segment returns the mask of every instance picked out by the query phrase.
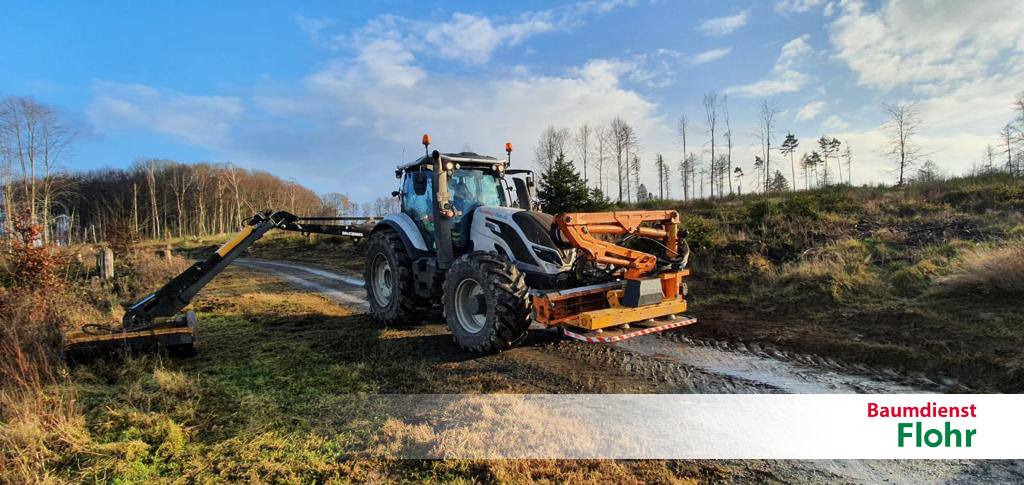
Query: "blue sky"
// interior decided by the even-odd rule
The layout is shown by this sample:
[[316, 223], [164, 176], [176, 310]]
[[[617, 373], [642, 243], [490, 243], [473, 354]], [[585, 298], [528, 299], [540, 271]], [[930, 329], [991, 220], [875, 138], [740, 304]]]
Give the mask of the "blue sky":
[[981, 159], [986, 144], [998, 144], [997, 131], [1012, 118], [1012, 96], [1024, 87], [1024, 3], [1017, 1], [831, 1], [697, 2], [586, 0], [577, 2], [20, 2], [8, 3], [0, 20], [0, 54], [5, 61], [0, 81], [0, 95], [28, 95], [59, 108], [83, 133], [65, 167], [71, 170], [126, 166], [139, 157], [160, 157], [186, 162], [227, 161], [294, 179], [320, 192], [344, 192], [363, 202], [389, 192], [395, 183], [390, 168], [420, 153], [419, 135], [429, 131], [439, 149], [500, 154], [505, 140], [515, 144], [514, 163], [529, 164], [536, 136], [549, 124], [573, 128], [584, 122], [602, 124], [619, 115], [638, 128], [647, 182], [655, 180], [650, 161], [659, 152], [672, 162], [682, 157], [675, 126], [682, 113], [690, 119], [689, 148], [705, 159], [709, 145], [700, 104], [704, 92], [727, 94], [738, 164], [749, 171], [759, 140], [754, 136], [758, 106], [763, 98], [780, 108], [778, 140], [792, 130], [807, 150], [822, 133], [838, 137], [854, 150], [854, 182], [890, 180], [881, 147], [885, 139], [882, 102], [919, 102], [922, 125], [919, 142], [945, 172], [962, 172]]

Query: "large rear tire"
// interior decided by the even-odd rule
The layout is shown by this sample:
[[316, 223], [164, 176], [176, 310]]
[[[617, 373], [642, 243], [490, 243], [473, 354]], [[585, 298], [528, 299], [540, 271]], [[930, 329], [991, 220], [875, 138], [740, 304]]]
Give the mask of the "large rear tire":
[[411, 259], [406, 252], [404, 245], [398, 234], [389, 229], [372, 234], [367, 247], [364, 280], [370, 315], [376, 320], [386, 325], [409, 325], [421, 322], [431, 304], [415, 295]]
[[479, 353], [491, 353], [506, 350], [523, 339], [530, 324], [530, 300], [524, 277], [507, 259], [494, 253], [484, 252], [474, 252], [463, 256], [454, 261], [445, 278], [443, 299], [446, 321], [456, 343], [464, 349]]

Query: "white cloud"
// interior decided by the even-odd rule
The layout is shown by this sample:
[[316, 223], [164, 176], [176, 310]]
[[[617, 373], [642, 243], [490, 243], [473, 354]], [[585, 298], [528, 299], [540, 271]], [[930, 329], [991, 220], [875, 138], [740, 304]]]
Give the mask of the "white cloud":
[[809, 80], [808, 76], [796, 71], [788, 71], [780, 75], [770, 79], [761, 80], [745, 85], [728, 87], [723, 92], [726, 94], [736, 94], [742, 97], [747, 97], [751, 98], [762, 97], [783, 93], [800, 91]]
[[813, 101], [801, 108], [796, 115], [796, 120], [803, 121], [811, 120], [817, 117], [825, 107], [825, 103], [822, 101]]
[[835, 115], [831, 115], [826, 118], [822, 123], [822, 127], [829, 130], [845, 130], [850, 127], [850, 124], [844, 121], [839, 117]]
[[94, 97], [87, 108], [88, 119], [99, 132], [131, 131], [141, 129], [173, 136], [189, 143], [205, 146], [224, 146], [229, 143], [231, 123], [241, 117], [245, 111], [242, 102], [238, 97], [220, 96], [196, 96], [158, 90], [144, 85], [96, 81], [93, 86]]
[[780, 0], [775, 3], [775, 11], [781, 14], [784, 14], [792, 12], [803, 13], [808, 11], [822, 4], [824, 0]]
[[748, 11], [744, 10], [735, 15], [708, 19], [701, 22], [701, 24], [697, 27], [697, 31], [706, 35], [719, 36], [728, 34], [746, 25], [748, 18]]
[[934, 83], [941, 85], [985, 75], [1009, 52], [1023, 52], [1024, 47], [1024, 3], [1017, 0], [996, 0], [981, 2], [966, 2], [958, 0], [935, 0], [925, 4], [907, 0], [893, 0], [873, 11], [867, 10], [861, 2], [851, 0], [841, 3], [842, 12], [830, 26], [831, 39], [837, 58], [847, 63], [857, 75], [859, 84], [885, 89], [920, 83]]
[[690, 65], [698, 65], [714, 61], [728, 55], [732, 49], [731, 48], [718, 48], [702, 52], [692, 57], [690, 60]]
[[807, 42], [810, 37], [808, 33], [801, 36], [795, 38], [784, 44], [780, 51], [780, 55], [773, 67], [773, 71], [777, 73], [782, 73], [797, 68], [813, 50]]
[[743, 97], [760, 97], [789, 92], [796, 92], [803, 88], [811, 78], [798, 70], [806, 57], [814, 51], [807, 42], [809, 35], [805, 34], [784, 44], [780, 51], [780, 55], [773, 67], [773, 77], [744, 85], [727, 87], [724, 91], [725, 94], [736, 94]]
[[494, 51], [503, 44], [515, 45], [530, 36], [555, 30], [558, 27], [548, 12], [526, 14], [519, 22], [500, 23], [496, 28], [489, 18], [454, 12], [450, 21], [441, 23], [426, 29], [425, 41], [442, 57], [457, 59], [473, 64], [481, 64], [489, 61]]
[[[383, 38], [399, 43], [404, 51], [458, 60], [471, 65], [482, 65], [489, 61], [497, 50], [505, 46], [514, 46], [538, 34], [570, 31], [582, 25], [586, 16], [603, 14], [622, 6], [634, 5], [635, 0], [590, 0], [539, 11], [527, 11], [512, 17], [488, 17], [459, 12], [453, 12], [448, 20], [432, 21], [408, 18], [390, 14], [381, 15], [368, 21], [366, 25], [351, 34], [335, 35], [328, 44], [334, 50], [350, 49], [360, 51], [370, 44]], [[318, 33], [329, 25], [321, 19], [314, 20], [300, 17], [299, 24], [304, 31]], [[388, 59], [382, 59], [381, 63], [396, 64]]]

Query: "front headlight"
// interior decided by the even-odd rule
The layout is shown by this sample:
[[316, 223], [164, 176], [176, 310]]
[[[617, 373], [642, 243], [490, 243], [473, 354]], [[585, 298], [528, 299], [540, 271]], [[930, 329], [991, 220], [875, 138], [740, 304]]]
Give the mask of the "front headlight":
[[553, 264], [557, 266], [561, 266], [562, 262], [560, 257], [557, 252], [551, 249], [538, 246], [533, 246], [535, 252], [540, 259], [546, 262]]

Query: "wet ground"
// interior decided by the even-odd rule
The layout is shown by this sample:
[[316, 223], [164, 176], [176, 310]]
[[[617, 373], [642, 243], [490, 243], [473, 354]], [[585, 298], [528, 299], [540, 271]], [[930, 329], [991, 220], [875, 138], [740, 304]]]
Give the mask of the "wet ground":
[[[451, 341], [439, 311], [426, 324], [402, 330], [411, 338], [422, 338], [424, 358], [447, 359], [446, 371], [468, 376], [499, 373], [502, 379], [516, 382], [516, 392], [565, 393], [923, 393], [944, 391], [941, 385], [850, 366], [822, 357], [790, 354], [769, 348], [754, 348], [721, 342], [694, 341], [687, 336], [685, 328], [666, 334], [640, 337], [612, 345], [596, 345], [561, 338], [553, 331], [533, 331], [523, 345], [497, 355], [468, 357]], [[951, 460], [865, 461], [861, 460], [801, 461], [757, 461], [735, 462], [740, 466], [761, 469], [782, 480], [806, 483], [980, 483], [1019, 482], [1024, 479], [1024, 465], [1020, 462]], [[365, 311], [367, 305], [361, 277], [292, 262], [242, 259], [236, 265], [274, 276], [291, 285], [314, 292], [351, 309]]]

